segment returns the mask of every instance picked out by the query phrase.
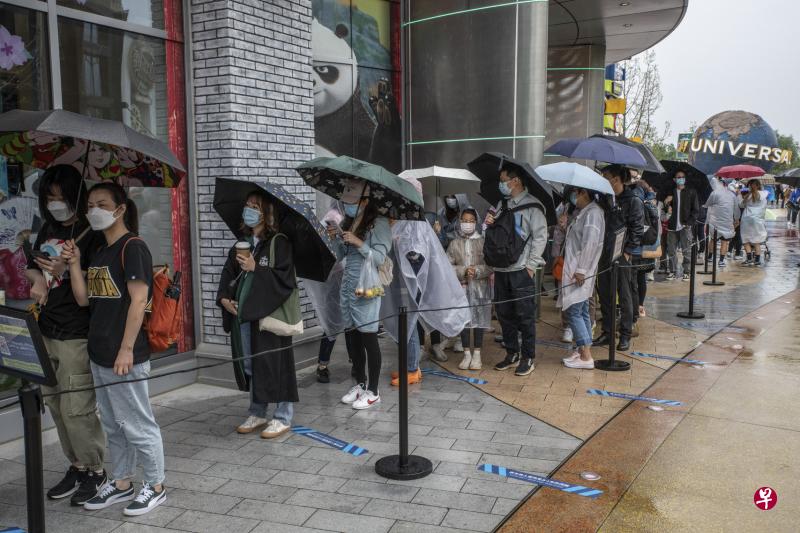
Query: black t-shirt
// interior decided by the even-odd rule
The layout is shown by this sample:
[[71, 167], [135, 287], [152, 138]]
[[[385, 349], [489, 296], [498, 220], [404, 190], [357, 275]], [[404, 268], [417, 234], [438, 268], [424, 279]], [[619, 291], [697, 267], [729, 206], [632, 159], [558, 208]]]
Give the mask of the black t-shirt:
[[[60, 280], [44, 273], [45, 281], [50, 287], [46, 303], [41, 309], [39, 320], [39, 328], [44, 336], [61, 340], [87, 338], [89, 327], [89, 309], [78, 305], [72, 292], [69, 269], [67, 269]], [[102, 233], [90, 230], [87, 221], [78, 221], [73, 229], [59, 224], [46, 224], [39, 232], [33, 249], [46, 253], [51, 257], [60, 256], [65, 242], [71, 238], [76, 239], [81, 255], [81, 269], [86, 271], [93, 256], [106, 243]], [[27, 268], [40, 270], [31, 256]]]
[[[110, 246], [105, 246], [99, 250], [92, 260], [87, 272], [87, 289], [90, 305], [90, 319], [88, 339], [88, 351], [90, 359], [96, 364], [106, 367], [113, 367], [123, 339], [129, 307], [131, 302], [127, 287], [127, 281], [138, 280], [144, 281], [148, 287], [148, 312], [152, 303], [152, 286], [153, 282], [152, 257], [145, 243], [130, 232]], [[133, 348], [134, 364], [148, 361], [150, 354], [146, 333], [142, 327], [137, 337]], [[122, 251], [124, 247], [125, 254], [123, 271]]]

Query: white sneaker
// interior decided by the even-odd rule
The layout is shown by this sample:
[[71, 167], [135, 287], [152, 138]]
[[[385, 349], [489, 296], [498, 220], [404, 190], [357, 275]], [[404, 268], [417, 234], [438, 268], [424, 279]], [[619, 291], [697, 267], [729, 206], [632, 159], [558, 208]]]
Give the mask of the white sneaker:
[[472, 357], [469, 368], [471, 370], [481, 370], [482, 368], [481, 354], [479, 349], [475, 349], [472, 354]]
[[646, 281], [654, 282], [655, 280], [655, 273], [656, 272], [652, 271], [648, 273], [646, 279], [648, 280]]
[[448, 358], [444, 351], [444, 343], [439, 343], [441, 344], [436, 344], [432, 346], [432, 351], [431, 356], [434, 360], [442, 362], [447, 362]]
[[342, 403], [348, 404], [352, 404], [359, 399], [363, 395], [365, 391], [365, 387], [361, 384], [355, 384], [341, 399]]
[[454, 344], [453, 349], [453, 351], [457, 353], [461, 353], [465, 351], [461, 340], [457, 339]]
[[450, 349], [454, 344], [456, 340], [456, 338], [446, 338], [442, 341], [443, 349]]
[[464, 356], [461, 362], [459, 363], [458, 368], [462, 370], [466, 370], [469, 369], [471, 363], [472, 357], [470, 350], [464, 350]]
[[267, 424], [267, 419], [250, 415], [244, 423], [237, 427], [237, 432], [241, 434], [248, 434], [263, 426]]
[[574, 359], [564, 360], [564, 365], [569, 368], [580, 369], [594, 369], [594, 361], [593, 359], [586, 361], [578, 358]]
[[578, 351], [574, 351], [571, 355], [571, 356], [566, 358], [562, 358], [562, 362], [566, 365], [567, 361], [573, 361], [577, 359], [580, 359], [580, 354]]
[[376, 394], [369, 390], [366, 390], [356, 401], [352, 403], [352, 408], [359, 410], [367, 409], [380, 402], [380, 396]]
[[280, 436], [287, 432], [290, 428], [290, 426], [277, 419], [272, 419], [267, 426], [261, 433], [261, 438], [268, 439], [275, 438]]
[[563, 330], [562, 338], [561, 336], [561, 341], [564, 343], [572, 343], [573, 341], [573, 333], [570, 327], [568, 327]]

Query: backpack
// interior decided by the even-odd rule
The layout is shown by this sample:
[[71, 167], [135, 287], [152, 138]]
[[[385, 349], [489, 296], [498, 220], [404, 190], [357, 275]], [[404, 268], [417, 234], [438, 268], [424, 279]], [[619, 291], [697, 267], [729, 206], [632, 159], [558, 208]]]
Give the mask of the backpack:
[[661, 231], [661, 224], [657, 211], [654, 207], [643, 202], [644, 206], [644, 231], [641, 240], [641, 244], [644, 246], [649, 246], [655, 244], [657, 241], [659, 232]]
[[[181, 271], [177, 271], [171, 280], [168, 266], [164, 265], [155, 269], [153, 274], [152, 299], [149, 311], [145, 316], [144, 328], [147, 334], [148, 341], [151, 351], [158, 353], [166, 350], [171, 346], [177, 343], [182, 322], [182, 309], [179, 304]], [[124, 272], [124, 253], [129, 242], [133, 240], [143, 240], [138, 237], [130, 237], [123, 246], [121, 254], [122, 267]]]
[[523, 239], [516, 230], [515, 213], [530, 208], [538, 209], [544, 213], [544, 209], [539, 203], [530, 203], [507, 209], [504, 201], [502, 210], [492, 225], [486, 229], [484, 243], [484, 258], [487, 265], [496, 268], [506, 268], [515, 264], [518, 260], [531, 236], [529, 235], [527, 239]]

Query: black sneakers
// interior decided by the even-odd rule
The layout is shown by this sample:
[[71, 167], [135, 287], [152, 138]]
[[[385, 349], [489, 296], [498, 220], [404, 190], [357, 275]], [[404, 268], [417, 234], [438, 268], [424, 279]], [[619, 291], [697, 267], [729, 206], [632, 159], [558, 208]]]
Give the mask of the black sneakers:
[[316, 372], [317, 381], [320, 383], [330, 383], [330, 374], [327, 366], [323, 367], [324, 366], [318, 366]]
[[508, 369], [515, 365], [520, 359], [520, 355], [518, 353], [514, 354], [507, 354], [504, 360], [499, 363], [495, 365], [494, 369], [499, 371], [503, 371]]
[[110, 480], [105, 485], [96, 495], [84, 503], [84, 508], [88, 510], [99, 510], [120, 502], [134, 499], [134, 489], [132, 483], [127, 490], [121, 490], [117, 488], [114, 481]]
[[98, 492], [107, 482], [107, 478], [105, 470], [99, 473], [91, 471], [82, 472], [82, 480], [79, 487], [72, 496], [70, 503], [73, 506], [83, 506], [87, 501], [95, 496]]
[[77, 491], [86, 473], [85, 471], [80, 470], [74, 466], [70, 466], [62, 480], [56, 485], [47, 491], [47, 497], [50, 499], [60, 499], [71, 495]]
[[166, 491], [162, 484], [161, 492], [157, 492], [154, 488], [147, 483], [144, 483], [139, 493], [131, 504], [126, 507], [123, 512], [125, 516], [136, 516], [144, 514], [150, 511], [162, 503], [166, 500]]
[[518, 365], [514, 373], [517, 376], [526, 376], [530, 374], [534, 369], [534, 364], [532, 358], [524, 358], [520, 360]]

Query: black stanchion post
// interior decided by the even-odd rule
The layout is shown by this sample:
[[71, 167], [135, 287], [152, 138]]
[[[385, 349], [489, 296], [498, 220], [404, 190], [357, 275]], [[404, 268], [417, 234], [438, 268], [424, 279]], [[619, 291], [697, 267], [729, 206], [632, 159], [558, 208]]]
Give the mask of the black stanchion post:
[[[616, 258], [612, 264], [611, 281], [611, 302], [610, 333], [608, 355], [608, 360], [595, 360], [595, 368], [608, 371], [623, 371], [630, 370], [630, 363], [625, 361], [617, 361], [615, 356], [616, 354], [616, 332], [617, 328], [616, 311], [617, 291], [619, 262]], [[608, 318], [603, 316], [604, 321]]]
[[722, 286], [726, 283], [717, 280], [717, 247], [718, 237], [716, 229], [714, 233], [713, 243], [712, 266], [712, 281], [704, 281], [703, 284], [709, 286]]
[[[710, 242], [708, 233], [707, 231], [704, 239], [705, 243], [704, 256], [704, 270], [699, 272], [699, 274], [708, 275], [712, 274], [712, 272], [709, 268], [709, 250]], [[693, 268], [694, 271], [694, 265]]]
[[408, 317], [407, 308], [400, 307], [398, 328], [399, 341], [398, 360], [399, 386], [399, 454], [383, 457], [374, 464], [376, 473], [389, 479], [402, 480], [408, 480], [419, 479], [432, 473], [432, 462], [424, 457], [408, 454]]
[[41, 426], [41, 417], [44, 407], [40, 386], [23, 381], [23, 385], [18, 392], [24, 425], [24, 440], [26, 475], [26, 492], [28, 527], [28, 533], [45, 533], [45, 525], [43, 467]]
[[[690, 273], [689, 304], [689, 308], [688, 312], [681, 312], [677, 313], [678, 317], [690, 319], [702, 319], [705, 317], [704, 313], [696, 312], [694, 310], [695, 284], [696, 280], [696, 271], [694, 267], [697, 257], [697, 242], [692, 245], [691, 260], [693, 266]], [[705, 252], [707, 256], [707, 247]]]

